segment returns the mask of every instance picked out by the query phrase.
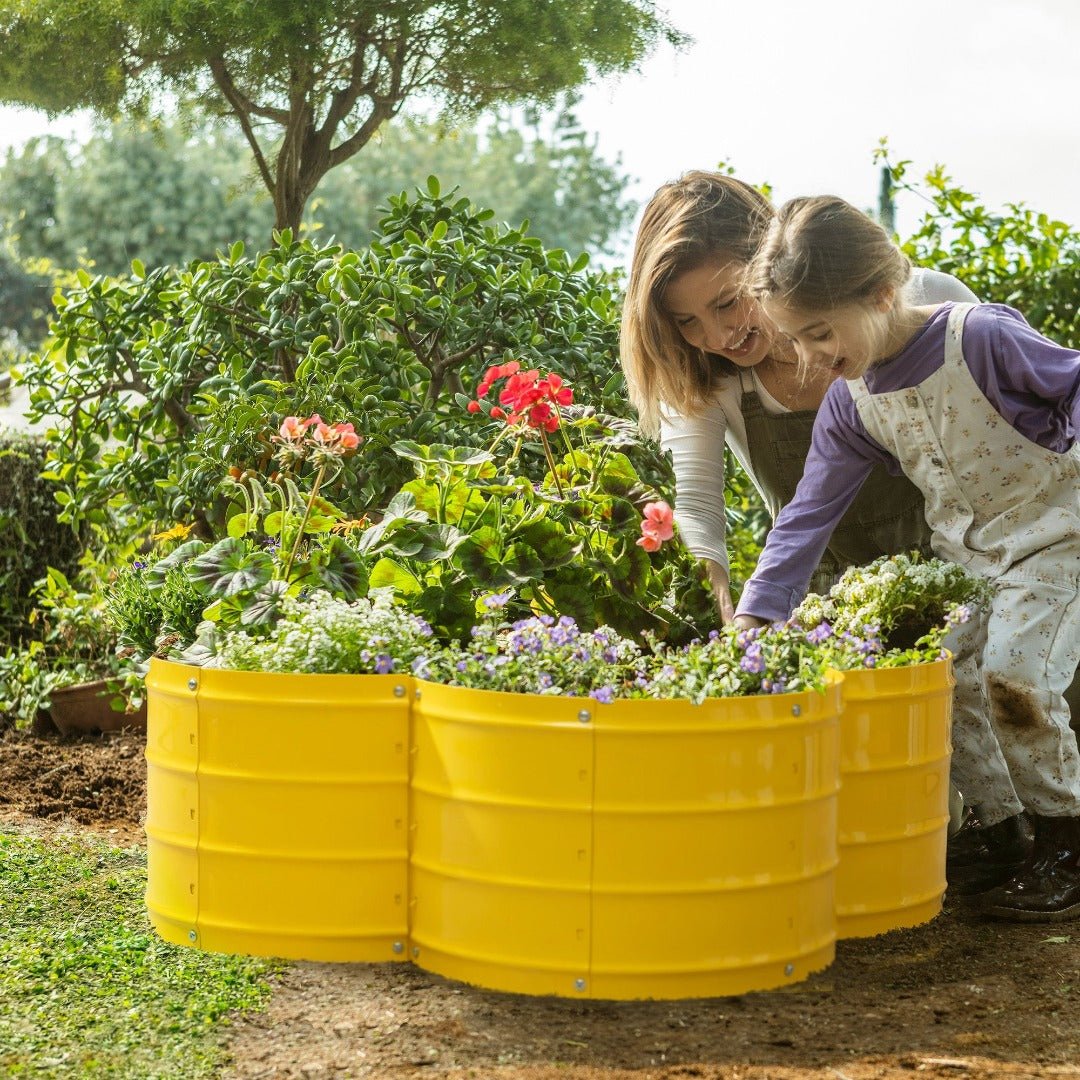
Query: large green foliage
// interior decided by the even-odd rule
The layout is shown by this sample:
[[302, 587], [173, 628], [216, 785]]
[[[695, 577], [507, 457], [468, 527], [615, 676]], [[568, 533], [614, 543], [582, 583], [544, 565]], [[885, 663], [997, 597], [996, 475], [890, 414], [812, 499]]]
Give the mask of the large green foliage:
[[955, 275], [985, 301], [1004, 303], [1019, 309], [1036, 329], [1059, 343], [1074, 348], [1080, 347], [1080, 232], [1068, 224], [1019, 203], [1009, 203], [999, 210], [986, 207], [975, 194], [956, 183], [940, 164], [926, 174], [921, 186], [908, 180], [909, 161], [891, 162], [884, 147], [878, 154], [891, 170], [894, 187], [917, 194], [926, 209], [916, 230], [901, 246], [915, 263]]
[[0, 100], [39, 107], [55, 114], [86, 106], [110, 117], [125, 107], [152, 108], [166, 91], [212, 114], [233, 117], [245, 135], [262, 181], [273, 196], [276, 225], [297, 228], [306, 203], [322, 176], [360, 150], [409, 98], [421, 93], [442, 101], [450, 112], [467, 113], [504, 103], [551, 102], [559, 91], [582, 84], [592, 73], [627, 71], [658, 39], [683, 40], [647, 0], [387, 0], [263, 0], [258, 4], [209, 0], [55, 0], [47, 5], [23, 0], [0, 0]]
[[271, 419], [320, 412], [332, 420], [351, 420], [366, 437], [365, 468], [352, 472], [342, 502], [352, 513], [376, 505], [412, 473], [388, 448], [395, 442], [468, 442], [452, 395], [473, 383], [487, 364], [510, 357], [573, 377], [581, 400], [625, 410], [617, 364], [617, 299], [609, 279], [519, 231], [490, 223], [490, 215], [451, 193], [443, 195], [433, 178], [426, 193], [393, 198], [378, 240], [359, 252], [283, 237], [276, 248], [249, 259], [237, 244], [227, 255], [180, 270], [161, 268], [119, 279], [80, 272], [78, 284], [60, 296], [51, 347], [26, 365], [35, 415], [60, 417], [49, 462], [67, 519], [136, 528], [192, 521], [206, 537], [221, 533], [227, 501], [212, 495], [227, 465], [262, 467], [273, 452], [262, 433]]

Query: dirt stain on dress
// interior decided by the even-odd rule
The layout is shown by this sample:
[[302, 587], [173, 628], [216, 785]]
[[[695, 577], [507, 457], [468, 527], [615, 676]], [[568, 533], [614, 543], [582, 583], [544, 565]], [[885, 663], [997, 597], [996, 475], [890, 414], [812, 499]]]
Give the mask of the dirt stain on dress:
[[1038, 701], [1038, 691], [1029, 684], [1018, 683], [996, 674], [990, 674], [987, 678], [987, 692], [991, 714], [996, 721], [1004, 722], [1016, 729], [1029, 729], [1043, 726], [1047, 721], [1047, 711]]

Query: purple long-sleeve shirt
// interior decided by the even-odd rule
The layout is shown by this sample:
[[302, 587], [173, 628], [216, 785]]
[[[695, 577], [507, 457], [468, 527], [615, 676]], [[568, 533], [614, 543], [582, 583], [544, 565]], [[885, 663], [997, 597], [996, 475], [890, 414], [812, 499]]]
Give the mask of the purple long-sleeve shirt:
[[[866, 432], [846, 381], [837, 379], [830, 387], [818, 413], [803, 476], [794, 497], [777, 518], [755, 572], [745, 587], [736, 612], [772, 621], [786, 618], [801, 600], [833, 530], [875, 464], [882, 463], [893, 475], [901, 472], [899, 461]], [[1075, 443], [1080, 427], [1080, 352], [1058, 346], [1033, 330], [1018, 312], [1001, 304], [974, 306], [964, 324], [963, 357], [974, 380], [998, 414], [1027, 439], [1053, 452], [1064, 453]], [[892, 392], [920, 384], [943, 365], [947, 322], [952, 303], [939, 306], [897, 356], [868, 370], [864, 379], [870, 394]]]

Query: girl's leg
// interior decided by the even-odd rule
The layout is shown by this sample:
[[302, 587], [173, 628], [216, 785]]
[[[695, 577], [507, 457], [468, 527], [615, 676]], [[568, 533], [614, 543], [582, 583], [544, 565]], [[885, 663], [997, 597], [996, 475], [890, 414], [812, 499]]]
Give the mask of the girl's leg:
[[992, 826], [1020, 813], [1024, 807], [1016, 792], [1002, 748], [988, 720], [979, 662], [986, 647], [989, 619], [984, 613], [953, 631], [944, 643], [953, 655], [953, 669], [956, 682], [953, 698], [952, 738], [953, 748], [951, 772], [953, 781], [962, 794], [965, 804], [977, 807], [981, 826]]
[[1080, 816], [1080, 754], [1064, 694], [1074, 678], [1080, 654], [1080, 597], [1074, 587], [1008, 577], [1002, 579], [990, 613], [982, 666], [983, 685], [990, 716], [1019, 797], [1028, 811], [1037, 815], [1055, 817]]
[[1033, 819], [1035, 838], [1031, 858], [1011, 881], [982, 895], [981, 905], [987, 913], [1011, 920], [1047, 922], [1080, 917], [1080, 757], [1064, 693], [1074, 677], [1080, 653], [1080, 596], [1075, 585], [1056, 585], [1010, 577], [1002, 582], [992, 610], [983, 669], [988, 706], [1017, 790]]

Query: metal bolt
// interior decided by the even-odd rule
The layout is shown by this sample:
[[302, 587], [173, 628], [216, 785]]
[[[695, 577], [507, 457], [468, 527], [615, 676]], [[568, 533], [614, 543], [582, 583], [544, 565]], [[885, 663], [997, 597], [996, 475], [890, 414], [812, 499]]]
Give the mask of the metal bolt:
[[591, 718], [591, 711], [583, 709], [578, 714], [578, 718], [581, 723], [586, 724], [590, 722]]
[[411, 951], [413, 958], [418, 958], [420, 954], [420, 950], [418, 946], [413, 946]]
[[586, 980], [583, 978], [577, 978], [574, 984], [576, 990], [580, 991], [584, 991], [586, 987]]
[[796, 704], [792, 706], [792, 715], [797, 717], [801, 715], [801, 709], [800, 705]]
[[789, 976], [793, 974], [795, 969], [793, 963], [786, 963], [784, 970], [784, 975]]
[[421, 691], [418, 687], [415, 691], [415, 699], [419, 700], [421, 697]]
[[189, 679], [187, 685], [189, 689], [193, 691], [197, 689], [198, 685], [197, 679], [193, 677]]
[[392, 951], [396, 954], [400, 954], [404, 952], [404, 945], [401, 941], [396, 941], [392, 943]]
[[406, 692], [405, 687], [401, 685], [396, 685], [394, 688], [394, 695], [399, 698], [404, 696]]
[[195, 929], [191, 929], [188, 934], [189, 940], [194, 943], [197, 939], [197, 933]]

